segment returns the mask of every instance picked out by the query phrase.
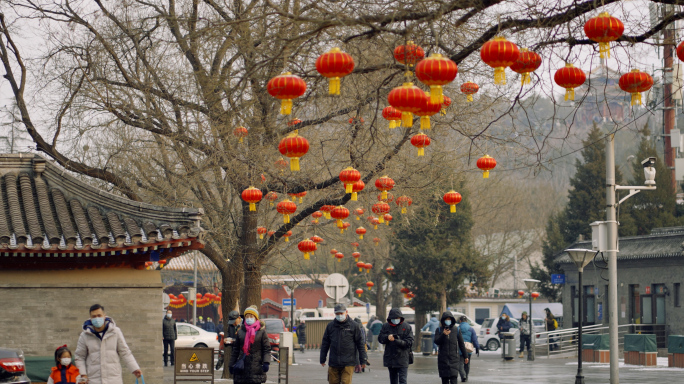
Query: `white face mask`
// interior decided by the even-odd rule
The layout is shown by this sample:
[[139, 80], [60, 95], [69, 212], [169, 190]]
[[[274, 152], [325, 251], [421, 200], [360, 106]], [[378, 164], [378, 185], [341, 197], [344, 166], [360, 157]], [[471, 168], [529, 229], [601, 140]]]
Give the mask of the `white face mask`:
[[61, 358], [60, 361], [61, 365], [65, 366], [69, 366], [67, 365], [71, 364], [72, 359], [69, 357], [67, 358]]
[[337, 316], [336, 314], [336, 319], [340, 322], [344, 322], [346, 319], [346, 315], [344, 314], [338, 314]]
[[252, 325], [254, 324], [256, 319], [254, 318], [249, 318], [245, 319], [246, 324], [248, 325]]
[[166, 315], [167, 318], [171, 318], [172, 316], [172, 314], [168, 313]]

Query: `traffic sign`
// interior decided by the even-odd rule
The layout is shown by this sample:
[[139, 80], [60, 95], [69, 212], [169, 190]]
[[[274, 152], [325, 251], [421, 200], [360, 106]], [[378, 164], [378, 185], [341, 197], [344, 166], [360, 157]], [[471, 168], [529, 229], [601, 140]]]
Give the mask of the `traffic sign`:
[[295, 303], [291, 304], [291, 299], [287, 298], [288, 299], [282, 299], [282, 306], [284, 307], [297, 306], [297, 301], [295, 297], [294, 302]]
[[554, 284], [565, 284], [565, 275], [563, 274], [552, 274], [551, 277], [551, 283]]
[[370, 303], [366, 303], [366, 310], [367, 314], [370, 314], [371, 308]]
[[324, 289], [327, 295], [331, 298], [337, 302], [342, 298], [346, 296], [349, 291], [349, 284], [347, 279], [344, 275], [337, 273], [333, 273], [327, 277], [324, 283]]

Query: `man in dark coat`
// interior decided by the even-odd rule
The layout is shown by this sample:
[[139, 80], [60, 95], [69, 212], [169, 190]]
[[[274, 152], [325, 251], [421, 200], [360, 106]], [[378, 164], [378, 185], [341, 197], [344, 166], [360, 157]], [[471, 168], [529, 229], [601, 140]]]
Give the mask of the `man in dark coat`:
[[166, 315], [163, 320], [163, 343], [164, 351], [163, 356], [164, 366], [167, 366], [167, 360], [169, 356], [168, 350], [170, 349], [170, 361], [171, 365], [174, 365], [175, 359], [175, 341], [177, 338], [177, 334], [176, 323], [172, 316], [172, 311], [167, 309]]
[[[461, 334], [455, 318], [450, 311], [445, 311], [442, 315], [440, 322], [440, 326], [435, 333], [435, 343], [439, 346], [438, 363], [438, 367], [439, 375], [442, 380], [442, 384], [455, 384], [458, 379], [460, 373], [463, 382], [468, 381], [463, 368], [461, 357], [466, 357], [462, 360], [466, 365], [469, 361], [463, 338]], [[451, 339], [451, 333], [455, 336]]]
[[388, 368], [390, 377], [390, 384], [406, 384], [409, 362], [409, 355], [411, 351], [413, 342], [413, 334], [411, 326], [404, 322], [403, 314], [399, 308], [392, 308], [388, 314], [387, 323], [383, 324], [382, 328], [378, 337], [378, 341], [385, 346], [383, 358], [383, 365]]
[[[229, 313], [228, 319], [228, 323], [227, 332], [224, 332], [225, 356], [231, 357], [232, 353], [232, 350], [235, 345], [235, 341], [238, 332], [241, 328], [241, 318], [238, 311], [234, 310]], [[229, 371], [224, 369], [223, 378], [231, 378], [232, 376]]]
[[320, 360], [321, 365], [324, 367], [329, 354], [329, 359], [328, 380], [330, 384], [351, 384], [358, 353], [360, 364], [362, 369], [366, 367], [367, 356], [361, 330], [357, 324], [349, 318], [346, 308], [343, 304], [337, 304], [334, 309], [336, 319], [329, 323], [325, 329], [321, 345]]
[[300, 318], [300, 323], [296, 331], [297, 336], [299, 345], [300, 345], [300, 349], [303, 354], [304, 351], [304, 346], [305, 346], [307, 342], [306, 337], [306, 325], [305, 320], [303, 317], [301, 320]]

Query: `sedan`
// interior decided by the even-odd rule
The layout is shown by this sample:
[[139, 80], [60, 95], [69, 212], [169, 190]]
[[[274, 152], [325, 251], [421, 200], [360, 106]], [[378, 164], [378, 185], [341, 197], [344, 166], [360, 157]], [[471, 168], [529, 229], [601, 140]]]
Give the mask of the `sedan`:
[[186, 323], [176, 323], [177, 333], [178, 338], [175, 343], [175, 347], [185, 347], [204, 348], [209, 347], [218, 350], [219, 346], [218, 335], [214, 332], [208, 332], [194, 325]]
[[270, 344], [273, 351], [278, 351], [280, 342], [280, 334], [283, 332], [288, 332], [282, 319], [263, 319]]

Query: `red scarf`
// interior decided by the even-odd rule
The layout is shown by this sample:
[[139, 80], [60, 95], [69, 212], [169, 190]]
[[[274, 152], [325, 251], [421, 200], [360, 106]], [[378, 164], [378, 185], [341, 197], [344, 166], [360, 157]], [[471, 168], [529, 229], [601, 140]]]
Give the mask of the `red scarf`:
[[245, 355], [250, 355], [249, 351], [251, 346], [254, 342], [256, 333], [260, 328], [260, 321], [256, 319], [255, 324], [249, 325], [245, 322], [244, 326], [246, 331], [246, 335], [245, 340], [243, 346], [243, 351]]

